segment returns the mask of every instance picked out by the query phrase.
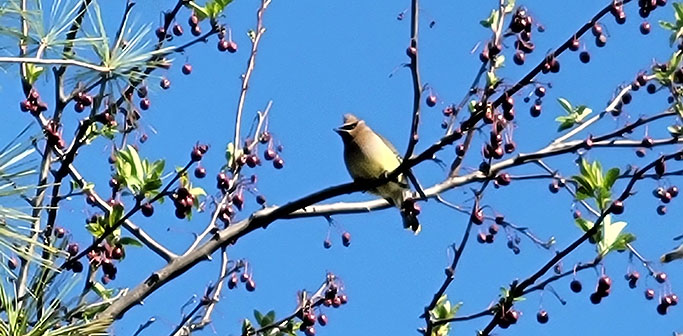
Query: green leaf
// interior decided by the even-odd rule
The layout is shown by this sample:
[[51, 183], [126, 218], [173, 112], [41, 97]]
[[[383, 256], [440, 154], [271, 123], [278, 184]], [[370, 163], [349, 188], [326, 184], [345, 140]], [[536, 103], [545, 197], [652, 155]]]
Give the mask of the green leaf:
[[263, 323], [262, 326], [265, 325], [269, 325], [275, 322], [275, 318], [276, 316], [275, 311], [271, 310], [264, 316], [261, 322]]
[[26, 80], [31, 84], [35, 83], [42, 73], [44, 72], [45, 68], [43, 67], [32, 64], [26, 64]]
[[90, 223], [86, 224], [86, 229], [95, 237], [99, 237], [103, 235], [105, 231], [105, 230], [99, 222], [94, 222], [96, 223]]
[[244, 335], [249, 334], [253, 334], [255, 331], [254, 327], [253, 327], [251, 322], [248, 319], [244, 319], [242, 325], [242, 334]]
[[143, 247], [143, 244], [139, 241], [134, 238], [130, 237], [123, 237], [118, 240], [118, 243], [124, 246], [128, 246]]
[[571, 104], [567, 99], [563, 98], [557, 98], [558, 102], [561, 106], [568, 114], [572, 114], [574, 111]]
[[576, 225], [584, 232], [586, 232], [591, 229], [594, 225], [594, 223], [593, 222], [580, 217], [578, 218], [576, 218], [575, 221]]
[[677, 29], [677, 28], [673, 23], [661, 20], [658, 21], [658, 22], [661, 28], [662, 27], [664, 29], [673, 31]]
[[683, 4], [676, 2], [674, 2], [673, 5], [675, 12], [674, 12], [677, 23], [680, 23], [682, 20], [683, 22]]
[[636, 236], [634, 234], [630, 233], [622, 233], [616, 238], [615, 242], [612, 245], [610, 249], [616, 251], [624, 251], [628, 248], [627, 245], [628, 244], [636, 240]]
[[253, 311], [254, 317], [256, 321], [260, 326], [264, 326], [264, 324], [262, 322], [263, 316], [258, 310], [254, 309]]
[[514, 9], [516, 1], [514, 0], [509, 0], [506, 5], [505, 8], [505, 13], [511, 13]]
[[616, 181], [619, 176], [620, 172], [621, 171], [617, 168], [612, 168], [607, 171], [607, 172], [604, 179], [603, 186], [608, 190], [610, 190]]
[[562, 122], [558, 127], [558, 130], [556, 131], [560, 132], [569, 129], [573, 127], [574, 123], [573, 121], [564, 121], [566, 122]]
[[488, 71], [487, 74], [486, 79], [487, 77], [487, 87], [494, 87], [500, 80], [493, 71]]
[[483, 20], [480, 20], [480, 23], [483, 27], [488, 28], [492, 28], [496, 26], [498, 21], [499, 15], [499, 11], [494, 9], [495, 10], [492, 10], [490, 16]]
[[497, 69], [500, 68], [502, 68], [504, 65], [505, 60], [505, 56], [501, 54], [499, 55], [497, 55], [494, 59], [493, 67]]
[[108, 289], [101, 283], [96, 281], [93, 285], [92, 288], [95, 293], [103, 299], [106, 300], [112, 297], [114, 292], [114, 289]]
[[601, 240], [598, 244], [598, 253], [603, 256], [610, 252], [613, 245], [617, 240], [624, 228], [626, 227], [627, 223], [622, 221], [612, 223], [611, 215], [606, 215], [603, 220], [602, 229], [603, 235]]
[[579, 122], [581, 121], [587, 116], [591, 113], [592, 113], [592, 109], [591, 109], [584, 105], [583, 105], [576, 107], [576, 115], [575, 122]]

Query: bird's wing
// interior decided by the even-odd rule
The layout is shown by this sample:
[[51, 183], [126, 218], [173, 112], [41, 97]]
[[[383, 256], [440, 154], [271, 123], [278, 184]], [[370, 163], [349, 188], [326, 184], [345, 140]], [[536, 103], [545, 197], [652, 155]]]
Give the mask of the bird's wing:
[[[395, 155], [399, 162], [399, 163], [402, 162], [402, 158], [398, 151], [390, 141], [383, 136], [378, 133], [376, 133], [378, 136], [384, 143]], [[405, 174], [401, 174], [399, 177], [399, 184], [403, 187], [408, 187], [408, 184], [405, 178]]]
[[402, 161], [401, 155], [399, 153], [392, 143], [383, 136], [378, 133], [376, 133], [379, 137], [385, 144], [388, 148], [390, 148], [393, 153], [395, 154], [399, 161]]

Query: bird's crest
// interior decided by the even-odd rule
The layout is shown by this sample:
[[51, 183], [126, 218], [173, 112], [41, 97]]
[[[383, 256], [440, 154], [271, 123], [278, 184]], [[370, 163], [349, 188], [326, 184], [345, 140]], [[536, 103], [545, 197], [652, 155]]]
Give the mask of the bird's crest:
[[343, 124], [350, 124], [359, 121], [359, 120], [355, 115], [348, 113], [343, 116]]

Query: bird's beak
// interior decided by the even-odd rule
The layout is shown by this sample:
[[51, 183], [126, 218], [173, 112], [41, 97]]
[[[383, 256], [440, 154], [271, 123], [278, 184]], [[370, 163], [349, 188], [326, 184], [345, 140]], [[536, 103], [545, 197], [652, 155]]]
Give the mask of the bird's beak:
[[341, 128], [333, 128], [333, 131], [340, 135], [346, 132], [346, 131]]

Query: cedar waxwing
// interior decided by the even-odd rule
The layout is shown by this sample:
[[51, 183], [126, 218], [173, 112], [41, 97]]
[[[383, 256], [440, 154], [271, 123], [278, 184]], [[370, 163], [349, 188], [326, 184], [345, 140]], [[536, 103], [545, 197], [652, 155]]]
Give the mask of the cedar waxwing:
[[[341, 127], [334, 129], [342, 138], [344, 146], [344, 159], [347, 170], [354, 180], [368, 180], [380, 178], [396, 169], [401, 164], [401, 157], [390, 142], [375, 132], [361, 120], [351, 114], [345, 114], [344, 123]], [[391, 181], [369, 191], [386, 199], [399, 208], [405, 228], [410, 228], [416, 235], [421, 229], [416, 216], [419, 212], [419, 209], [409, 196], [409, 188], [405, 177], [402, 173], [395, 181]]]
[[673, 261], [677, 259], [683, 259], [683, 244], [673, 250], [662, 255], [660, 259], [662, 262], [667, 263]]

